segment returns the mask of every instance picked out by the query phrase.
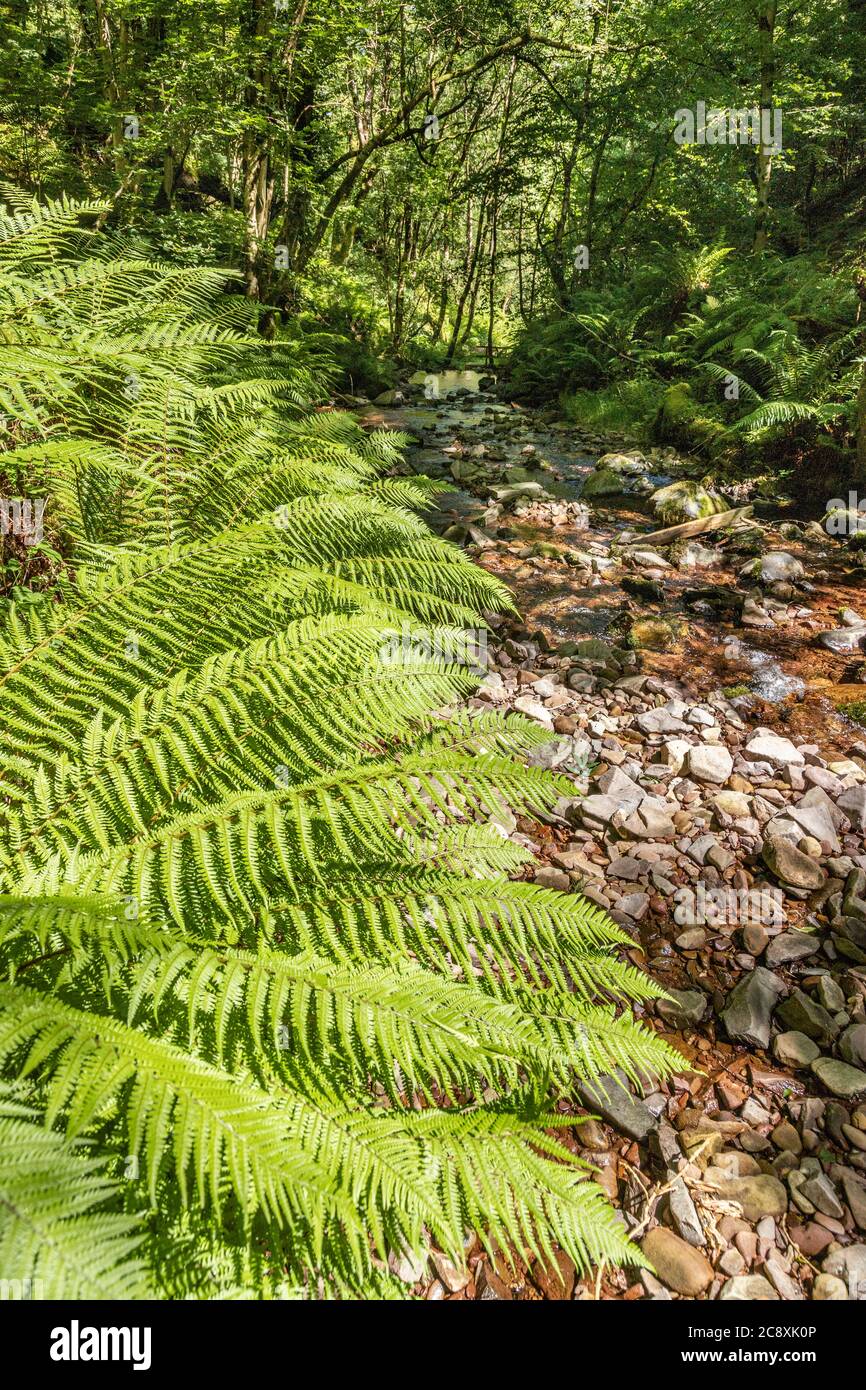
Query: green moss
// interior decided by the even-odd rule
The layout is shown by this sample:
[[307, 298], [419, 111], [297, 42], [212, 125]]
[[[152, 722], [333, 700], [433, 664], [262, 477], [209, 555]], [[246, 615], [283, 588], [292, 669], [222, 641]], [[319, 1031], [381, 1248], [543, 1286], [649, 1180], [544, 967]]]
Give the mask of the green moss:
[[723, 688], [722, 692], [726, 699], [733, 699], [740, 696], [748, 695], [752, 693], [748, 684], [744, 683], [739, 683]]

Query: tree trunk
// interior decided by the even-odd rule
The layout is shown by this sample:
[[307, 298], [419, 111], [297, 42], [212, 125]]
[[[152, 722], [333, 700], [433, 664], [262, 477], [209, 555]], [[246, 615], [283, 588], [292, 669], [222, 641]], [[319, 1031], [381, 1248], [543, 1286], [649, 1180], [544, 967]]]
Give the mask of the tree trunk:
[[[777, 9], [777, 0], [765, 0], [758, 18], [760, 64], [761, 68], [760, 83], [761, 132], [763, 132], [763, 113], [772, 111], [775, 75], [774, 38]], [[757, 198], [753, 252], [758, 254], [766, 250], [769, 228], [769, 191], [772, 168], [773, 146], [763, 144], [762, 135], [759, 135], [757, 166]]]

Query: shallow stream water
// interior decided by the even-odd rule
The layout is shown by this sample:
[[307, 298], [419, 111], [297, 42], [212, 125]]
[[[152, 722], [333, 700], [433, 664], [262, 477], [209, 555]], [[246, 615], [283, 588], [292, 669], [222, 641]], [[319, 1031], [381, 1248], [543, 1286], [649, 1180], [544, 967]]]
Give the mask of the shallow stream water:
[[[839, 608], [849, 607], [866, 614], [863, 571], [855, 569], [845, 548], [829, 537], [825, 547], [808, 537], [796, 542], [771, 533], [770, 544], [803, 560], [812, 590], [797, 595], [813, 619], [768, 629], [751, 629], [684, 604], [685, 590], [705, 585], [733, 587], [746, 555], [726, 555], [718, 567], [664, 572], [664, 605], [638, 600], [621, 588], [619, 566], [608, 574], [591, 574], [524, 553], [541, 542], [561, 550], [611, 545], [625, 529], [650, 532], [659, 526], [643, 497], [623, 497], [590, 503], [590, 529], [528, 525], [515, 519], [506, 538], [478, 553], [478, 562], [510, 584], [528, 626], [542, 628], [554, 643], [594, 636], [620, 637], [624, 622], [637, 616], [678, 618], [681, 630], [677, 643], [665, 652], [644, 652], [644, 669], [688, 680], [697, 690], [747, 685], [755, 708], [766, 707], [766, 719], [831, 742], [852, 732], [850, 722], [834, 708], [838, 702], [866, 697], [866, 686], [857, 680], [857, 660], [828, 652], [815, 643], [816, 631], [837, 626]], [[547, 492], [561, 499], [579, 498], [585, 479], [601, 455], [628, 447], [622, 439], [601, 438], [550, 419], [544, 414], [478, 390], [482, 372], [415, 373], [411, 395], [401, 406], [364, 408], [362, 416], [369, 423], [407, 431], [414, 441], [408, 455], [413, 470], [450, 481], [452, 462], [481, 445], [500, 470], [540, 459], [551, 469], [539, 476]], [[473, 492], [456, 485], [443, 495], [429, 519], [437, 531], [467, 519], [480, 521], [489, 491], [483, 484]], [[646, 475], [655, 488], [671, 479], [661, 472]], [[720, 538], [705, 537], [710, 546]]]

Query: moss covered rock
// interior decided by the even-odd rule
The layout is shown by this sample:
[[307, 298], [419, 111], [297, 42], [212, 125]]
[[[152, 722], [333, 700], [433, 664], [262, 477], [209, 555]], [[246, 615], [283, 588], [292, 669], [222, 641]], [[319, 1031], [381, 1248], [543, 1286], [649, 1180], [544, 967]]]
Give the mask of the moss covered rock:
[[679, 480], [657, 490], [652, 495], [651, 502], [656, 514], [667, 524], [671, 525], [707, 517], [730, 509], [722, 495], [698, 482], [687, 480]]

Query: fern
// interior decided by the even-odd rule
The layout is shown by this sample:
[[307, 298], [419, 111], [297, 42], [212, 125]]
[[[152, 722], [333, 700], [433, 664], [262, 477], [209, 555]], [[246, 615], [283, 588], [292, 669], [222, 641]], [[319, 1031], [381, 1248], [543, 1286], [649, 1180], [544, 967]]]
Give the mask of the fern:
[[579, 1264], [641, 1260], [588, 1171], [557, 1138], [557, 1100], [602, 1075], [668, 1076], [681, 1059], [630, 1013], [659, 990], [616, 952], [630, 940], [592, 904], [514, 880], [527, 856], [497, 830], [503, 806], [528, 814], [550, 807], [571, 784], [525, 764], [522, 756], [548, 736], [529, 721], [460, 709], [478, 679], [467, 664], [460, 630], [512, 605], [507, 590], [418, 520], [432, 486], [394, 474], [401, 442], [305, 404], [328, 366], [251, 337], [242, 308], [222, 298], [223, 272], [177, 270], [77, 226], [91, 208], [62, 202], [46, 209], [16, 204], [0, 226], [0, 351], [6, 371], [5, 407], [16, 419], [7, 464], [43, 483], [72, 555], [49, 605], [10, 613], [0, 640], [0, 842], [0, 1075], [26, 1091], [28, 1113], [0, 1116], [22, 1161], [8, 1179], [31, 1217], [0, 1219], [12, 1267], [72, 1296], [385, 1297], [401, 1294], [387, 1273], [389, 1256], [431, 1240], [460, 1263], [468, 1225], [490, 1250], [552, 1260], [560, 1246]]

